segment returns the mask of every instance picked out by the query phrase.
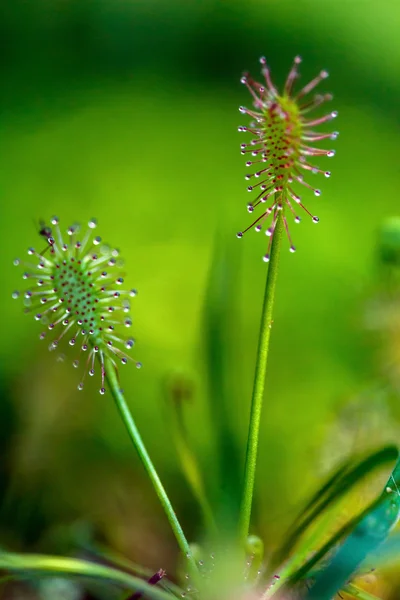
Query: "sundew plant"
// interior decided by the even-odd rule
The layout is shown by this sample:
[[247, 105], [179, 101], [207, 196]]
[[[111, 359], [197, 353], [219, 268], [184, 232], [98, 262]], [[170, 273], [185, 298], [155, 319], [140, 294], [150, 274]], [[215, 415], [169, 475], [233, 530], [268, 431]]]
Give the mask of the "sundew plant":
[[[162, 565], [154, 574], [102, 548], [94, 561], [68, 557], [14, 553], [4, 550], [0, 553], [0, 566], [5, 579], [25, 580], [33, 584], [50, 577], [78, 580], [84, 589], [94, 579], [102, 598], [171, 600], [186, 597], [194, 600], [255, 599], [286, 599], [329, 600], [337, 596], [373, 600], [378, 598], [363, 590], [359, 577], [398, 552], [399, 540], [391, 532], [400, 514], [400, 462], [398, 449], [390, 445], [361, 458], [347, 457], [312, 496], [272, 555], [264, 556], [264, 541], [257, 534], [257, 524], [252, 513], [264, 395], [268, 381], [267, 364], [281, 247], [286, 236], [290, 252], [296, 251], [294, 231], [303, 214], [317, 224], [319, 220], [314, 211], [322, 190], [313, 184], [313, 175], [329, 179], [331, 172], [319, 167], [319, 158], [333, 157], [335, 152], [330, 143], [339, 135], [329, 127], [338, 112], [327, 108], [333, 97], [324, 91], [317, 92], [328, 76], [324, 70], [302, 87], [298, 82], [301, 57], [296, 57], [282, 90], [274, 85], [267, 61], [263, 56], [259, 81], [246, 72], [241, 80], [249, 92], [249, 107], [240, 106], [240, 113], [248, 120], [238, 130], [246, 136], [240, 148], [246, 159], [250, 220], [237, 235], [243, 243], [256, 243], [244, 233], [251, 229], [268, 237], [262, 251], [265, 264], [265, 292], [261, 307], [261, 317], [240, 499], [236, 512], [228, 523], [220, 521], [220, 513], [208, 498], [206, 481], [182, 424], [181, 403], [177, 401], [172, 408], [172, 432], [184, 472], [198, 502], [203, 519], [203, 531], [197, 540], [188, 539], [157, 470], [150, 457], [122, 389], [123, 370], [132, 366], [140, 368], [131, 334], [131, 305], [138, 292], [125, 288], [119, 252], [95, 235], [96, 222], [93, 218], [82, 231], [77, 224], [64, 228], [56, 216], [40, 226], [37, 249], [29, 247], [27, 260], [15, 259], [15, 265], [23, 269], [24, 289], [13, 293], [14, 299], [22, 301], [24, 311], [38, 322], [40, 339], [55, 353], [65, 353], [76, 369], [75, 384], [85, 402], [85, 382], [88, 377], [97, 378], [99, 392], [113, 398], [121, 419], [153, 486], [174, 534], [180, 551], [182, 568], [178, 574], [166, 574]], [[383, 467], [389, 469], [386, 484], [359, 513], [335, 525], [349, 493], [375, 470]], [[184, 385], [172, 392], [179, 397], [185, 394]]]

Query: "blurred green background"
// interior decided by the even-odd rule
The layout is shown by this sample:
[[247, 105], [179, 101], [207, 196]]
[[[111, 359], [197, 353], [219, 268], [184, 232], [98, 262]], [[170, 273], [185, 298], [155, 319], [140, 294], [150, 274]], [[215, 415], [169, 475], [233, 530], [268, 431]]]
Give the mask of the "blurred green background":
[[[89, 539], [102, 540], [143, 565], [174, 569], [177, 548], [165, 518], [108, 395], [99, 396], [96, 385], [77, 392], [78, 377], [69, 360], [60, 364], [38, 338], [40, 328], [10, 296], [22, 283], [12, 260], [37, 242], [37, 221], [57, 213], [63, 226], [97, 216], [100, 236], [121, 249], [126, 263], [126, 282], [140, 291], [133, 305], [136, 358], [144, 362], [142, 371], [127, 367], [121, 374], [127, 398], [145, 440], [191, 540], [199, 537], [202, 525], [199, 511], [180, 471], [170, 433], [165, 386], [176, 378], [190, 383], [191, 393], [184, 415], [214, 506], [228, 504], [241, 477], [259, 319], [267, 266], [261, 260], [267, 241], [251, 232], [239, 241], [234, 234], [249, 224], [244, 160], [238, 149], [244, 138], [236, 129], [245, 122], [237, 107], [251, 102], [239, 80], [244, 69], [258, 75], [258, 56], [267, 55], [275, 81], [282, 84], [295, 54], [303, 56], [302, 81], [306, 82], [324, 67], [332, 74], [324, 89], [335, 93], [331, 109], [339, 110], [337, 156], [318, 163], [333, 172], [330, 180], [318, 181], [324, 195], [319, 199], [309, 194], [305, 205], [321, 218], [318, 227], [306, 219], [292, 231], [298, 252], [293, 256], [284, 248], [277, 296], [259, 462], [255, 526], [270, 548], [274, 546], [305, 496], [340, 455], [399, 438], [396, 416], [397, 379], [385, 368], [397, 351], [397, 335], [371, 333], [375, 302], [382, 283], [376, 242], [382, 221], [397, 213], [400, 178], [398, 159], [399, 134], [400, 4], [394, 0], [335, 0], [168, 1], [76, 0], [7, 0], [0, 7], [1, 83], [1, 164], [0, 179], [3, 292], [1, 299], [1, 465], [0, 544], [11, 549], [65, 552]], [[222, 381], [229, 416], [224, 419], [227, 482], [222, 494], [217, 464], [218, 376]]]

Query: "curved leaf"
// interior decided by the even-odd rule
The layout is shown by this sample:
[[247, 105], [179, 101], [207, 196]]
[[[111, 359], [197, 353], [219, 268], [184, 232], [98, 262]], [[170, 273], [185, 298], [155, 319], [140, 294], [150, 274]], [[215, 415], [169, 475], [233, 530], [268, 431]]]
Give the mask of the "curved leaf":
[[172, 600], [175, 596], [140, 579], [130, 574], [105, 566], [78, 559], [53, 556], [10, 553], [0, 553], [0, 569], [21, 579], [26, 579], [58, 575], [100, 579], [106, 582], [119, 586], [123, 589], [142, 592], [149, 598], [156, 600]]

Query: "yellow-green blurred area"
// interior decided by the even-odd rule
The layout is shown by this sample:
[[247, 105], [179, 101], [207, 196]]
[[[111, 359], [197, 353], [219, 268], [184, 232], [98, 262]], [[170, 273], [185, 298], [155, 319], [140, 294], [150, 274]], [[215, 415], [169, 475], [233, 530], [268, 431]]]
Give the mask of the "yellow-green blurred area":
[[[180, 469], [171, 434], [166, 388], [183, 381], [192, 389], [185, 408], [186, 426], [201, 465], [210, 499], [221, 515], [242, 475], [260, 313], [267, 268], [262, 259], [269, 240], [251, 231], [238, 241], [235, 233], [250, 225], [245, 161], [238, 148], [245, 138], [236, 128], [247, 123], [237, 108], [252, 102], [239, 77], [246, 69], [258, 76], [260, 55], [266, 55], [275, 80], [282, 85], [295, 55], [301, 54], [303, 84], [325, 67], [331, 73], [320, 89], [335, 93], [328, 110], [338, 109], [336, 157], [315, 162], [333, 173], [329, 180], [314, 174], [307, 179], [323, 190], [320, 199], [303, 190], [305, 205], [321, 219], [316, 226], [304, 214], [301, 225], [290, 225], [297, 252], [291, 256], [284, 241], [276, 302], [260, 447], [254, 529], [273, 548], [303, 500], [339, 457], [397, 439], [396, 390], [385, 376], [385, 361], [396, 357], [396, 338], [390, 351], [368, 330], [368, 304], [378, 293], [380, 263], [376, 244], [382, 221], [399, 213], [399, 134], [400, 4], [394, 0], [336, 0], [166, 1], [56, 0], [9, 0], [1, 5], [0, 33], [2, 62], [0, 112], [1, 148], [0, 180], [2, 265], [1, 326], [1, 482], [0, 545], [14, 550], [69, 551], [85, 536], [92, 536], [148, 567], [173, 569], [177, 550], [168, 523], [117, 414], [110, 394], [98, 394], [99, 382], [90, 380], [84, 391], [78, 392], [79, 373], [72, 368], [73, 348], [64, 348], [67, 358], [62, 364], [39, 338], [41, 327], [10, 295], [14, 289], [23, 289], [22, 270], [12, 266], [13, 258], [26, 256], [27, 247], [43, 245], [37, 234], [39, 220], [59, 215], [62, 227], [97, 216], [101, 238], [120, 248], [126, 264], [125, 282], [140, 291], [132, 306], [136, 358], [144, 364], [140, 372], [129, 366], [120, 368], [122, 386], [140, 430], [190, 539], [201, 537], [202, 518]], [[218, 430], [223, 426], [229, 440], [223, 469], [220, 464]], [[221, 494], [220, 468], [230, 481], [227, 495]], [[221, 401], [228, 409], [221, 417]]]

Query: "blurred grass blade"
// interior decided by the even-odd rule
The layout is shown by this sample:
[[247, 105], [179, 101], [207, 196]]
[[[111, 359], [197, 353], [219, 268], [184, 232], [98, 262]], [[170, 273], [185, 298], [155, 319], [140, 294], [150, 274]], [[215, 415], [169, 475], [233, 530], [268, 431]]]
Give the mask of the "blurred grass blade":
[[123, 589], [142, 592], [149, 598], [156, 600], [170, 600], [175, 597], [171, 594], [144, 581], [132, 575], [113, 568], [78, 559], [54, 556], [7, 553], [0, 553], [0, 569], [20, 579], [34, 579], [57, 575], [65, 577], [71, 576], [102, 580], [110, 584], [116, 585]]
[[192, 491], [200, 506], [206, 527], [211, 534], [216, 535], [217, 528], [211, 506], [208, 499], [202, 475], [196, 456], [192, 449], [185, 425], [184, 418], [184, 407], [192, 398], [192, 389], [191, 382], [179, 376], [174, 376], [167, 382], [166, 391], [169, 423], [171, 431], [171, 436], [175, 446], [177, 454], [179, 458], [183, 472]]
[[[153, 571], [135, 563], [113, 549], [100, 544], [92, 545], [88, 548], [86, 550], [91, 556], [96, 557], [96, 562], [102, 560], [107, 564], [132, 574], [138, 576], [148, 579], [153, 573]], [[173, 592], [176, 596], [180, 597], [182, 590], [176, 585], [165, 578], [162, 578], [158, 585], [165, 590]]]
[[[325, 567], [316, 576], [314, 585], [307, 596], [308, 600], [330, 600], [338, 591], [344, 587], [350, 578], [369, 554], [375, 550], [386, 538], [399, 519], [400, 511], [400, 459], [396, 465], [380, 497], [374, 502], [358, 517], [354, 519], [333, 538], [311, 561], [314, 565], [341, 539], [345, 537], [344, 541]], [[307, 570], [307, 564], [303, 569], [306, 576]]]
[[[312, 497], [306, 506], [295, 520], [285, 536], [285, 541], [277, 551], [272, 560], [272, 569], [276, 568], [283, 563], [287, 563], [284, 570], [285, 577], [303, 563], [310, 548], [318, 547], [319, 540], [326, 534], [336, 516], [328, 511], [319, 519], [319, 523], [314, 529], [312, 533], [307, 532], [307, 535], [299, 542], [302, 535], [307, 530], [308, 526], [315, 526], [315, 520], [319, 517], [319, 513], [310, 521], [306, 521], [307, 514], [319, 503], [345, 471], [350, 463], [346, 463], [340, 467]], [[293, 554], [293, 547], [297, 544], [296, 552]], [[288, 562], [287, 557], [292, 553], [292, 557]]]
[[328, 493], [337, 482], [342, 479], [343, 475], [349, 470], [351, 463], [350, 461], [346, 461], [337, 468], [337, 469], [328, 479], [323, 486], [316, 491], [298, 516], [293, 523], [288, 535], [291, 536], [290, 531], [295, 532], [301, 523], [301, 520], [306, 518], [307, 513], [310, 513], [314, 507], [322, 501], [322, 499], [328, 495]]
[[344, 538], [343, 543], [324, 567], [315, 575], [315, 583], [307, 596], [307, 600], [330, 600], [338, 591], [342, 589], [361, 564], [368, 554], [374, 550], [385, 538], [397, 518], [397, 509], [393, 510], [392, 519], [385, 523], [384, 516], [389, 517], [390, 507], [381, 497], [358, 517], [352, 520], [343, 528], [302, 568], [296, 574], [294, 579], [307, 577], [308, 571], [322, 560]]
[[[340, 499], [357, 484], [366, 477], [370, 475], [373, 470], [389, 462], [395, 461], [398, 457], [398, 451], [396, 447], [389, 446], [372, 453], [353, 466], [349, 462], [342, 465], [336, 471], [313, 497], [296, 521], [295, 525], [285, 538], [285, 542], [279, 550], [274, 560], [274, 564], [281, 563], [288, 555], [308, 528], [313, 524], [320, 515]], [[315, 549], [317, 540], [313, 539], [313, 549], [306, 547], [304, 550], [308, 552]], [[297, 552], [297, 558], [303, 552]]]
[[364, 564], [365, 569], [372, 568], [378, 568], [382, 566], [388, 567], [395, 566], [399, 566], [400, 562], [400, 533], [394, 533], [378, 548], [376, 552], [372, 553]]
[[351, 595], [354, 599], [361, 600], [381, 600], [381, 599], [374, 595], [364, 590], [353, 584], [347, 584], [343, 589], [343, 591], [347, 594]]
[[95, 560], [97, 564], [101, 561], [105, 564], [111, 565], [136, 576], [147, 578], [151, 576], [152, 572], [150, 569], [140, 566], [106, 546], [101, 544], [88, 544], [83, 546], [83, 550], [86, 558]]
[[230, 417], [234, 403], [235, 389], [232, 370], [229, 366], [234, 364], [232, 357], [233, 349], [238, 338], [238, 329], [235, 317], [235, 299], [237, 295], [239, 272], [239, 259], [218, 235], [217, 237], [210, 269], [204, 308], [203, 329], [207, 371], [210, 418], [216, 443], [216, 455], [218, 463], [218, 521], [229, 529], [237, 523], [239, 509], [242, 457], [240, 453]]
[[[340, 466], [321, 488], [322, 492], [320, 499], [318, 491], [307, 504], [297, 521], [295, 526], [272, 562], [272, 572], [276, 569], [277, 558], [282, 557], [283, 568], [279, 570], [280, 580], [274, 585], [274, 589], [264, 595], [266, 600], [274, 595], [282, 586], [294, 584], [300, 580], [314, 575], [314, 567], [320, 563], [336, 545], [353, 531], [366, 514], [371, 510], [371, 506], [344, 526], [332, 537], [325, 544], [326, 533], [337, 518], [337, 506], [339, 502], [345, 502], [345, 492], [349, 491], [377, 468], [388, 463], [398, 460], [399, 454], [398, 449], [394, 446], [389, 446], [372, 453], [355, 464], [348, 462]], [[330, 510], [335, 506], [336, 511]], [[382, 502], [379, 497], [377, 503]]]

